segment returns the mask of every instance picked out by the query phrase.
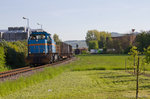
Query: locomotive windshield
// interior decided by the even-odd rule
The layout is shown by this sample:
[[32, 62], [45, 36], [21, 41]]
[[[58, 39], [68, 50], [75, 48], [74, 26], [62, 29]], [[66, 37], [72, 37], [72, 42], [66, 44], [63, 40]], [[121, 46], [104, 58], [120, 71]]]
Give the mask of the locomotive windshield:
[[45, 35], [43, 34], [35, 34], [37, 35], [33, 34], [35, 35], [32, 34], [30, 37], [31, 40], [38, 39], [45, 39]]

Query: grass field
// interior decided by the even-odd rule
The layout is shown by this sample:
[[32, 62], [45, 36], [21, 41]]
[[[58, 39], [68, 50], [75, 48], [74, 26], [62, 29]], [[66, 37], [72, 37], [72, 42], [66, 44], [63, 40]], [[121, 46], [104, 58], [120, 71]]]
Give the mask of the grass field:
[[[124, 70], [125, 68], [125, 59], [127, 60], [126, 65], [127, 63], [127, 68], [129, 69], [133, 69], [133, 60], [128, 58], [131, 56], [127, 55], [95, 55], [81, 56], [83, 55], [79, 56], [80, 60], [74, 63], [73, 64], [73, 69], [71, 69], [75, 71], [90, 70]], [[145, 67], [145, 70], [150, 71], [150, 64], [143, 67]], [[140, 63], [142, 63], [141, 60]], [[142, 56], [141, 57], [142, 59]]]
[[[47, 80], [43, 82], [33, 86], [20, 90], [19, 91], [15, 93], [5, 97], [5, 99], [134, 99], [135, 95], [135, 86], [136, 82], [134, 76], [124, 72], [125, 71], [111, 70], [104, 70], [106, 71], [100, 70], [94, 70], [92, 71], [79, 71], [65, 72], [61, 75], [58, 76], [51, 80]], [[140, 79], [140, 95], [141, 99], [149, 99], [150, 97], [150, 78], [145, 77], [141, 76]]]
[[[28, 86], [24, 86], [15, 90], [14, 90], [17, 85], [12, 83], [19, 83], [19, 80], [14, 81], [10, 81], [6, 83], [5, 82], [0, 84], [0, 90], [1, 90], [5, 89], [8, 93], [3, 94], [3, 91], [0, 91], [2, 95], [4, 96], [0, 98], [9, 99], [135, 99], [135, 90], [136, 80], [135, 76], [127, 73], [123, 70], [124, 68], [124, 60], [129, 56], [123, 55], [117, 55], [119, 56], [113, 55], [92, 55], [88, 56], [78, 56], [78, 60], [72, 63], [59, 67], [57, 67], [62, 69], [58, 69], [62, 74], [57, 76], [51, 77], [47, 77], [45, 72], [41, 73], [40, 72], [40, 76], [32, 75], [35, 77], [31, 77], [23, 78], [24, 82], [30, 83], [31, 78], [33, 82], [36, 77], [36, 80], [34, 81], [38, 83], [34, 83], [32, 85], [28, 84]], [[139, 89], [140, 89], [139, 93], [140, 99], [150, 99], [150, 77], [148, 77], [140, 76]], [[46, 75], [44, 76], [48, 78], [44, 78], [39, 82], [37, 77], [39, 76], [39, 79], [41, 79], [42, 75]], [[52, 67], [45, 70], [50, 70], [54, 72]], [[53, 75], [47, 71], [48, 75]], [[4, 87], [6, 84], [7, 88]], [[148, 68], [149, 66], [145, 67]], [[60, 72], [57, 73], [60, 74]], [[27, 79], [28, 81], [25, 80]]]

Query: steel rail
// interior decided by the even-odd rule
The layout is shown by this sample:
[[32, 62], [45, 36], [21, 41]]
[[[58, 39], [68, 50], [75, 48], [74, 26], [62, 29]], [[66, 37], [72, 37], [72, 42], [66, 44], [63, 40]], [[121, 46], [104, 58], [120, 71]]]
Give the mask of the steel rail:
[[20, 68], [10, 70], [8, 71], [0, 72], [0, 76], [1, 75], [9, 73], [18, 71], [23, 70], [31, 67], [28, 67], [30, 66], [26, 67]]

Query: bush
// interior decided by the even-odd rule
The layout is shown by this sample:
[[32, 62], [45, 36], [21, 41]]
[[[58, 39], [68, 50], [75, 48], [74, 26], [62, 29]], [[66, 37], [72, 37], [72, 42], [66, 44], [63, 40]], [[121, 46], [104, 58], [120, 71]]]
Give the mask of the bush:
[[6, 60], [5, 62], [5, 56], [4, 49], [1, 45], [0, 48], [0, 71], [4, 71], [2, 70], [5, 69], [5, 64]]
[[20, 41], [12, 42], [2, 41], [1, 43], [0, 41], [0, 46], [4, 48], [4, 50], [0, 52], [4, 53], [5, 57], [1, 56], [5, 59], [6, 62], [4, 64], [6, 63], [7, 66], [11, 68], [16, 68], [21, 67], [26, 65], [25, 60], [25, 58], [27, 54], [27, 42], [25, 41]]
[[6, 53], [6, 57], [7, 65], [12, 65], [11, 68], [16, 68], [21, 67], [27, 65], [25, 63], [25, 59], [27, 51], [27, 47], [24, 45], [23, 45], [21, 41], [16, 41], [18, 42], [8, 42], [8, 46], [6, 48], [7, 52]]
[[90, 54], [85, 50], [84, 50], [81, 52], [83, 56], [84, 55]]

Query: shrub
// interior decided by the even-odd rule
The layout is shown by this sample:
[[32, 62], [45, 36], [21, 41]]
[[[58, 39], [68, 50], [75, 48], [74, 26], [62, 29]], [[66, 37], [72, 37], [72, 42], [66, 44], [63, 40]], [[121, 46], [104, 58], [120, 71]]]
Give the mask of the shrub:
[[5, 62], [5, 56], [4, 49], [1, 45], [0, 47], [0, 71], [1, 71], [5, 68], [5, 64], [6, 60]]
[[90, 54], [85, 50], [84, 50], [81, 52], [83, 56], [84, 55]]
[[0, 44], [0, 46], [4, 48], [4, 50], [2, 51], [5, 55], [5, 57], [4, 57], [6, 62], [4, 64], [6, 63], [7, 66], [11, 68], [16, 68], [21, 67], [26, 65], [25, 60], [25, 58], [27, 54], [27, 42], [25, 41], [17, 41], [13, 42], [1, 41]]

